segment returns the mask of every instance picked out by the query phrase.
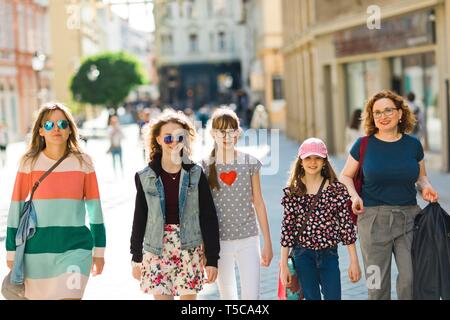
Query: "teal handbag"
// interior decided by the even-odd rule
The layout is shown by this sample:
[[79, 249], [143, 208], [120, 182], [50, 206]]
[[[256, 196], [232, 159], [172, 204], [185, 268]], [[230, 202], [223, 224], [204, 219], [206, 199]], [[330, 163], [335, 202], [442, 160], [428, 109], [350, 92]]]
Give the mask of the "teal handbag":
[[292, 277], [292, 283], [291, 287], [284, 287], [281, 280], [281, 277], [279, 277], [278, 286], [278, 300], [303, 300], [304, 296], [302, 288], [295, 268], [295, 264], [293, 255], [289, 253], [288, 260], [288, 267]]

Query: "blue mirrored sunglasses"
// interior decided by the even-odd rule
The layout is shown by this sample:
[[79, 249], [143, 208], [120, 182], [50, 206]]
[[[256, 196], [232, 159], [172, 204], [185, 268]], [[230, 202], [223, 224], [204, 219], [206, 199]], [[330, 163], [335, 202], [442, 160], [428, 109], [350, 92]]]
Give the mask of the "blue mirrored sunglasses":
[[171, 144], [175, 141], [177, 141], [179, 143], [183, 142], [184, 138], [184, 136], [182, 135], [175, 136], [169, 135], [165, 135], [167, 136], [164, 136], [163, 140], [165, 144]]
[[[68, 120], [57, 120], [56, 123], [59, 129], [63, 129], [61, 130], [67, 129], [67, 128], [69, 124]], [[46, 131], [50, 131], [54, 128], [55, 122], [51, 121], [46, 121], [43, 127]]]

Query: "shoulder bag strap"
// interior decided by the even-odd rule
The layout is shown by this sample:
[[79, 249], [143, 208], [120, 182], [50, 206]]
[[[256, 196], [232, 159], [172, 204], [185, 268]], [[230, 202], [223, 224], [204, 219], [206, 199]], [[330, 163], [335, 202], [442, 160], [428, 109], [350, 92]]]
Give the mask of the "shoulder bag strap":
[[62, 161], [68, 157], [69, 153], [70, 152], [66, 152], [55, 164], [51, 167], [40, 177], [38, 181], [36, 181], [32, 188], [31, 195], [29, 201], [31, 201], [36, 190], [45, 178], [59, 165]]
[[359, 158], [360, 168], [362, 168], [364, 161], [365, 153], [367, 148], [369, 136], [365, 136], [361, 139], [360, 150], [360, 156]]
[[[322, 192], [326, 182], [326, 179], [324, 178], [318, 191], [312, 200], [307, 212], [306, 211], [306, 216], [311, 213], [315, 208]], [[305, 221], [299, 231], [299, 235], [301, 235], [305, 229], [307, 225], [307, 216]]]

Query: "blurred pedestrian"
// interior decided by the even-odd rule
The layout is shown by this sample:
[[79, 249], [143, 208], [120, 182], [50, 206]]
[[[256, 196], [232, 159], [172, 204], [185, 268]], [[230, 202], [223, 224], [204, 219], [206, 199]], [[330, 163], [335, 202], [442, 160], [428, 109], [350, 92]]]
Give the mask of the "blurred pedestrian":
[[414, 115], [416, 120], [414, 127], [411, 133], [411, 135], [415, 137], [421, 141], [424, 135], [425, 125], [425, 120], [424, 113], [421, 109], [419, 105], [415, 102], [415, 95], [412, 91], [407, 94], [407, 102], [410, 109]]
[[253, 113], [256, 108], [256, 106], [260, 105], [262, 103], [259, 101], [254, 102], [256, 103], [250, 104], [249, 102], [248, 107], [245, 111], [245, 124], [246, 128], [250, 128], [251, 126], [251, 122], [253, 117]]
[[237, 107], [236, 112], [239, 118], [245, 121], [245, 114], [247, 111], [249, 103], [249, 100], [248, 95], [245, 90], [241, 89], [237, 91]]
[[187, 117], [196, 128], [195, 123], [196, 121], [194, 111], [190, 108], [189, 107], [185, 109], [184, 112]]
[[148, 132], [149, 128], [148, 128], [150, 121], [151, 117], [151, 113], [152, 113], [150, 108], [144, 108], [140, 113], [140, 119], [138, 123], [139, 129], [139, 137], [138, 137], [140, 145], [142, 146], [142, 153], [144, 161], [148, 160], [147, 159], [147, 153], [146, 146], [147, 144], [146, 137], [148, 137]]
[[[101, 274], [104, 266], [104, 253], [106, 238], [97, 180], [92, 160], [79, 146], [78, 131], [72, 115], [64, 105], [59, 103], [47, 103], [40, 109], [32, 130], [32, 137], [27, 151], [22, 157], [17, 175], [8, 216], [6, 245], [8, 268], [24, 263], [23, 275], [25, 288], [25, 298], [30, 299], [81, 299], [91, 272], [93, 276]], [[36, 226], [34, 236], [27, 240], [25, 249], [16, 246], [20, 218], [25, 202], [29, 196], [31, 189], [48, 169], [62, 159], [62, 161], [38, 186], [33, 198], [36, 217]], [[86, 214], [89, 218], [90, 228], [85, 227]]]
[[197, 116], [198, 120], [201, 122], [201, 126], [204, 130], [206, 128], [209, 118], [209, 108], [207, 105], [203, 105], [198, 111]]
[[182, 300], [196, 299], [197, 294], [203, 289], [204, 283], [213, 283], [217, 276], [217, 265], [219, 257], [219, 231], [217, 214], [206, 177], [201, 167], [190, 161], [191, 152], [190, 146], [195, 135], [194, 127], [182, 112], [165, 111], [152, 125], [150, 131], [150, 164], [134, 176], [137, 191], [131, 239], [132, 269], [132, 276], [139, 281], [143, 293], [152, 294], [158, 300], [173, 300], [176, 295]]
[[362, 111], [361, 109], [357, 109], [353, 111], [349, 125], [346, 128], [345, 136], [346, 148], [346, 152], [350, 152], [351, 148], [356, 140], [363, 135], [364, 135], [361, 124], [361, 119]]
[[254, 111], [252, 116], [251, 125], [250, 125], [252, 129], [268, 129], [269, 127], [269, 116], [267, 112], [265, 107], [261, 104], [260, 104], [256, 106], [255, 111]]
[[122, 143], [121, 143], [125, 136], [124, 135], [117, 116], [112, 116], [110, 119], [110, 125], [108, 131], [108, 135], [110, 142], [109, 152], [111, 153], [113, 165], [114, 172], [117, 173], [117, 162], [119, 162], [120, 168], [123, 176], [123, 166], [122, 147]]
[[2, 167], [6, 165], [7, 156], [6, 152], [8, 143], [8, 136], [7, 129], [6, 125], [2, 122], [0, 120], [0, 167]]

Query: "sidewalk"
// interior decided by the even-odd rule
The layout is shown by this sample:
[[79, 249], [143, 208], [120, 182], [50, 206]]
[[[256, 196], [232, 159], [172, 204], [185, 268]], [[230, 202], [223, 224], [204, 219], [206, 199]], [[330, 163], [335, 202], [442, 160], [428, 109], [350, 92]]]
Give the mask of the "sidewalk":
[[[135, 192], [134, 179], [134, 173], [146, 165], [142, 156], [141, 146], [137, 140], [137, 127], [130, 126], [125, 128], [127, 138], [123, 145], [124, 166], [124, 177], [116, 177], [112, 169], [110, 155], [105, 153], [109, 144], [104, 140], [90, 140], [85, 149], [95, 160], [96, 170], [98, 178], [105, 223], [107, 230], [107, 248], [105, 258], [106, 262], [104, 273], [100, 276], [90, 279], [83, 299], [91, 300], [120, 299], [141, 299], [152, 300], [152, 296], [141, 293], [138, 282], [131, 277], [129, 245], [133, 216]], [[277, 298], [278, 273], [278, 263], [280, 256], [279, 236], [281, 227], [282, 209], [280, 202], [282, 195], [282, 189], [286, 184], [291, 163], [295, 159], [299, 143], [288, 140], [284, 135], [280, 135], [279, 150], [269, 139], [268, 143], [272, 148], [266, 145], [243, 147], [244, 150], [262, 159], [264, 165], [269, 165], [271, 158], [271, 153], [274, 152], [274, 159], [279, 159], [279, 167], [276, 174], [261, 176], [263, 194], [267, 208], [274, 252], [274, 257], [269, 268], [261, 268], [261, 299], [273, 300]], [[2, 181], [0, 192], [0, 244], [4, 249], [4, 240], [6, 229], [6, 218], [15, 177], [17, 160], [26, 146], [22, 143], [11, 144], [8, 150], [9, 160], [7, 167], [0, 170]], [[348, 255], [346, 247], [340, 246], [339, 251], [343, 299], [367, 299], [367, 293], [364, 280], [360, 280], [357, 284], [353, 284], [348, 281], [347, 271], [348, 265]], [[429, 176], [434, 186], [440, 194], [442, 206], [450, 212], [450, 190], [448, 186], [450, 175], [429, 171]], [[207, 285], [199, 295], [199, 299], [219, 299], [217, 284]], [[341, 171], [346, 159], [342, 157], [333, 157], [331, 161], [337, 173]], [[0, 252], [0, 275], [6, 275], [5, 252], [3, 248]], [[393, 299], [395, 299], [395, 284], [397, 272], [393, 266], [392, 283]], [[424, 206], [423, 201], [419, 199], [419, 205]], [[359, 255], [361, 267], [362, 265], [361, 255]], [[202, 150], [206, 155], [209, 150]]]

